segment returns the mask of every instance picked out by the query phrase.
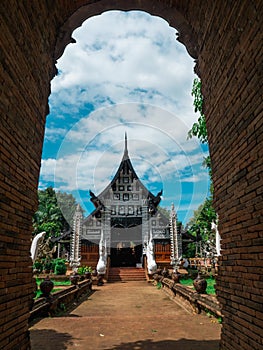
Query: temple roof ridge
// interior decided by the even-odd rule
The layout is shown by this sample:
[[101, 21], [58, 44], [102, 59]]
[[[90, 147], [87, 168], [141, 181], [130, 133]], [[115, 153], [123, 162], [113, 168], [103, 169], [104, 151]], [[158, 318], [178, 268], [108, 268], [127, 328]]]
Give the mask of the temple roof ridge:
[[129, 158], [128, 152], [127, 139], [127, 133], [125, 130], [125, 145], [124, 152], [124, 156], [125, 160], [127, 158]]

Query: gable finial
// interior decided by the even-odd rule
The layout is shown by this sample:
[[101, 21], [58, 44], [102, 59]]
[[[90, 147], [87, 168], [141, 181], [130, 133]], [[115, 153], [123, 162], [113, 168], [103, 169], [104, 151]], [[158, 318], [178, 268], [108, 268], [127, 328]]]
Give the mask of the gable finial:
[[124, 155], [127, 156], [128, 156], [128, 152], [127, 141], [127, 132], [125, 132], [125, 144]]

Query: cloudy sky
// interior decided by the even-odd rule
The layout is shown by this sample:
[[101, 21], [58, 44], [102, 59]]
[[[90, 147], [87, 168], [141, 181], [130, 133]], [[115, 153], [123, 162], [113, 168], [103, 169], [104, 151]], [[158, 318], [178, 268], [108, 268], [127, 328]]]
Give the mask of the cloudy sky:
[[146, 187], [155, 195], [163, 188], [162, 206], [168, 208], [174, 203], [179, 219], [186, 223], [208, 194], [209, 182], [207, 171], [202, 167], [202, 161], [208, 150], [195, 139], [187, 140], [187, 133], [198, 117], [193, 111], [192, 84], [195, 77], [193, 71], [194, 63], [192, 58], [188, 55], [184, 46], [176, 41], [176, 31], [161, 18], [151, 16], [143, 12], [133, 11], [129, 12], [111, 11], [89, 19], [72, 34], [77, 43], [68, 45], [61, 59], [57, 62], [58, 74], [53, 80], [51, 88], [52, 92], [49, 100], [50, 112], [47, 120], [39, 187], [43, 189], [50, 185], [58, 190], [73, 193], [88, 215], [93, 208], [89, 201], [89, 189], [98, 194], [103, 190], [113, 177], [122, 159], [124, 147], [124, 135], [127, 131], [129, 156], [138, 175]]

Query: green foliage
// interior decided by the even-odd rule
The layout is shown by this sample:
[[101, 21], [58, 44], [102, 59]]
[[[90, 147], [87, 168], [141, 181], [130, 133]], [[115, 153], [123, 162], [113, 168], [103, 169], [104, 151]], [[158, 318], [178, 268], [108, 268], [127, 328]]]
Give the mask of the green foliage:
[[212, 198], [206, 198], [205, 202], [202, 204], [200, 213], [198, 215], [192, 228], [194, 227], [195, 231], [193, 232], [197, 232], [196, 229], [197, 227], [203, 239], [208, 239], [212, 231], [211, 230], [211, 223], [216, 220], [216, 213], [212, 205]]
[[55, 274], [59, 275], [63, 275], [66, 273], [67, 267], [64, 259], [56, 258], [58, 259], [51, 259], [53, 260], [48, 259], [44, 259], [38, 260], [34, 263], [33, 268], [34, 269], [38, 271], [39, 274], [45, 270], [50, 270], [54, 271]]
[[[192, 91], [192, 96], [194, 96], [194, 103], [193, 101], [194, 109], [195, 113], [199, 114], [198, 120], [197, 122], [193, 124], [192, 128], [189, 130], [188, 135], [188, 139], [193, 137], [194, 136], [195, 136], [199, 139], [201, 143], [207, 143], [208, 145], [208, 140], [206, 124], [205, 117], [203, 113], [203, 103], [204, 101], [203, 96], [201, 90], [201, 80], [197, 78], [195, 79], [194, 79]], [[203, 165], [208, 169], [211, 182], [210, 192], [213, 193], [212, 178], [212, 168], [210, 155], [204, 158], [204, 160]]]
[[[62, 214], [65, 219], [65, 220], [67, 223], [66, 229], [73, 226], [73, 218], [77, 205], [77, 203], [75, 197], [71, 194], [65, 193], [67, 192], [62, 192], [58, 191], [57, 193], [56, 191], [57, 202]], [[82, 208], [81, 207], [82, 212], [84, 212]]]
[[[209, 246], [215, 246], [215, 231], [211, 230], [211, 226], [212, 222], [216, 222], [217, 217], [214, 209], [212, 205], [212, 198], [206, 198], [205, 202], [199, 206], [197, 210], [194, 212], [194, 216], [189, 220], [188, 227], [188, 232], [194, 236], [201, 241], [202, 247], [206, 244], [208, 246], [205, 248], [209, 249]], [[188, 245], [188, 252], [187, 250], [188, 257], [195, 257], [196, 243], [192, 243]]]
[[33, 265], [33, 270], [37, 270], [37, 273], [41, 273], [43, 270], [43, 263], [40, 261], [35, 261], [35, 263]]
[[44, 231], [46, 232], [46, 237], [50, 236], [55, 237], [59, 236], [61, 232], [69, 230], [73, 223], [73, 217], [77, 204], [75, 199], [72, 194], [69, 194], [61, 192], [57, 192], [51, 187], [46, 188], [48, 189], [38, 191], [38, 198], [39, 202], [38, 209], [33, 216], [33, 220], [34, 234]]
[[[206, 278], [207, 284], [206, 293], [209, 294], [214, 295], [216, 294], [215, 287], [215, 283], [216, 283], [214, 278], [208, 277], [210, 278]], [[193, 279], [180, 279], [180, 283], [183, 285], [191, 287], [193, 287]]]
[[162, 284], [159, 280], [156, 285], [157, 290], [158, 289], [161, 289], [162, 288]]
[[223, 324], [221, 323], [223, 322], [222, 317], [218, 317], [217, 320], [219, 324]]
[[214, 192], [212, 177], [212, 168], [211, 159], [210, 155], [206, 157], [204, 157], [203, 166], [208, 169], [208, 171], [210, 179], [210, 192], [212, 196]]
[[[170, 210], [166, 208], [159, 206], [158, 205], [158, 210], [162, 215], [168, 219], [170, 219]], [[180, 231], [182, 228], [182, 222], [177, 220], [177, 229]]]
[[67, 265], [66, 267], [65, 260], [63, 259], [56, 259], [55, 265], [54, 272], [56, 275], [63, 275], [65, 274], [67, 270]]
[[59, 308], [60, 310], [65, 312], [66, 310], [66, 305], [64, 303], [60, 303], [59, 306]]
[[170, 210], [169, 210], [166, 208], [159, 206], [158, 207], [158, 212], [159, 212], [165, 217], [168, 219], [170, 218]]
[[[52, 279], [51, 279], [54, 284], [54, 286], [70, 286], [71, 284], [70, 280], [66, 279], [61, 281], [62, 280], [56, 281]], [[39, 287], [41, 283], [41, 282], [45, 279], [41, 278], [36, 278], [36, 282]]]
[[203, 113], [203, 97], [201, 91], [201, 80], [197, 78], [195, 79], [194, 79], [192, 91], [192, 96], [194, 96], [194, 109], [195, 113], [199, 113], [199, 117], [197, 122], [193, 124], [193, 125], [189, 132], [188, 133], [188, 138], [192, 138], [194, 136], [198, 137], [201, 143], [208, 143], [207, 132], [205, 117]]
[[38, 191], [39, 205], [37, 210], [33, 217], [33, 225], [35, 233], [38, 233], [42, 231], [46, 231], [47, 237], [52, 236], [58, 236], [62, 230], [65, 223], [61, 212], [57, 204], [56, 194], [52, 187], [50, 187], [45, 190], [41, 191], [41, 190]]
[[85, 273], [86, 272], [90, 272], [91, 274], [92, 270], [93, 272], [92, 267], [88, 266], [80, 266], [78, 269], [78, 274], [80, 275], [84, 275]]
[[51, 260], [44, 260], [43, 265], [43, 270], [45, 270], [49, 271], [53, 269], [53, 266]]
[[[203, 243], [209, 240], [213, 240], [215, 239], [213, 230], [211, 232], [211, 225], [213, 221], [216, 222], [216, 214], [214, 209], [212, 205], [213, 188], [212, 179], [212, 167], [210, 155], [204, 159], [203, 165], [208, 169], [211, 182], [210, 189], [211, 197], [206, 199], [204, 203], [194, 212], [194, 216], [189, 221], [187, 225], [189, 233], [190, 233], [198, 238], [201, 238]], [[201, 79], [196, 78], [193, 83], [192, 94], [194, 97], [194, 112], [199, 113], [199, 117], [197, 123], [194, 123], [191, 129], [188, 134], [188, 138], [192, 138], [194, 136], [198, 137], [201, 143], [208, 143], [207, 131], [206, 126], [205, 117], [203, 113], [203, 103], [204, 101], [201, 90]], [[196, 246], [195, 243], [188, 244], [188, 256], [193, 258]]]
[[192, 288], [193, 284], [193, 280], [188, 278], [189, 279], [180, 279], [180, 284], [181, 284], [185, 286], [191, 286]]
[[183, 257], [190, 258], [191, 258], [195, 257], [196, 249], [196, 243], [188, 243], [187, 246], [184, 251]]

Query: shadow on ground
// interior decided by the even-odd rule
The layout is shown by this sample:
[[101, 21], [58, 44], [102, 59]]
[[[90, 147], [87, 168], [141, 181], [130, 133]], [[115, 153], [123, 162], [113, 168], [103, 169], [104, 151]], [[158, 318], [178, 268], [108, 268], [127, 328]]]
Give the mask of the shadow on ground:
[[[45, 329], [43, 330], [31, 330], [30, 332], [31, 344], [32, 349], [43, 350], [64, 350], [68, 349], [68, 346], [73, 345], [73, 341], [74, 339], [70, 334], [66, 333], [60, 333], [55, 331], [51, 329]], [[47, 341], [48, 338], [48, 343]]]
[[[219, 350], [219, 341], [217, 340], [202, 341], [190, 339], [168, 340], [159, 341], [155, 341], [151, 339], [141, 340], [135, 342], [123, 343], [109, 347], [105, 348], [105, 350], [150, 350], [196, 350]], [[50, 329], [46, 329], [44, 330], [31, 330], [31, 345], [32, 349], [43, 350], [65, 350], [70, 349], [74, 347], [74, 338], [70, 334], [66, 333], [60, 333]], [[87, 343], [87, 350], [95, 350], [93, 346], [91, 348]], [[43, 338], [45, 340], [42, 342]]]
[[58, 315], [54, 315], [54, 317], [83, 317], [81, 316], [80, 316], [72, 314], [73, 311], [80, 305], [84, 302], [87, 301], [91, 301], [91, 298], [94, 293], [100, 292], [100, 290], [96, 289], [92, 289], [88, 295], [85, 295], [74, 301], [74, 302], [67, 306], [66, 310], [57, 314]]
[[104, 349], [107, 350], [135, 350], [133, 349], [140, 350], [170, 350], [219, 350], [219, 340], [213, 340], [205, 341], [184, 339], [174, 340], [170, 340], [156, 341], [149, 339], [146, 340], [126, 343], [122, 343], [118, 345]]

